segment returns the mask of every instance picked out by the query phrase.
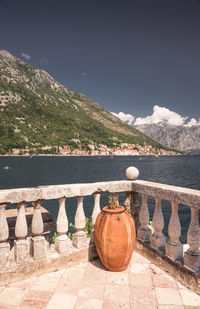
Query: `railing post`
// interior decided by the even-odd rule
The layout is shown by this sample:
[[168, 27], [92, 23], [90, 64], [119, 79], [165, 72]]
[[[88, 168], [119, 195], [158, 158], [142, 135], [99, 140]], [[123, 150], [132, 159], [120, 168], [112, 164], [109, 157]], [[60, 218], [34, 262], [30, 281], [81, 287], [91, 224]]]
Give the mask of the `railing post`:
[[28, 229], [27, 224], [25, 212], [26, 203], [24, 202], [17, 204], [18, 212], [17, 218], [15, 226], [15, 237], [18, 239], [14, 240], [15, 255], [15, 259], [17, 263], [22, 263], [28, 260], [29, 256], [29, 243], [27, 239], [26, 238], [28, 233]]
[[7, 242], [9, 235], [9, 230], [7, 220], [5, 214], [5, 212], [6, 204], [0, 204], [0, 269], [3, 269], [9, 265], [10, 246], [11, 245]]
[[139, 208], [138, 197], [138, 193], [136, 192], [125, 192], [125, 198], [124, 205], [126, 206], [126, 210], [130, 213], [131, 213], [134, 219], [136, 229], [136, 233], [139, 226]]
[[68, 221], [66, 213], [65, 204], [65, 199], [64, 197], [59, 199], [59, 209], [56, 224], [56, 229], [58, 233], [58, 237], [56, 238], [55, 245], [57, 252], [62, 253], [66, 252], [71, 245], [71, 242], [66, 234], [68, 230]]
[[137, 238], [143, 242], [148, 242], [150, 239], [152, 232], [151, 228], [149, 226], [149, 213], [147, 201], [147, 196], [146, 194], [142, 194], [142, 202], [140, 211], [139, 216], [140, 226], [138, 230]]
[[32, 249], [33, 258], [35, 259], [39, 259], [46, 258], [47, 254], [47, 247], [46, 242], [44, 237], [40, 235], [44, 232], [43, 231], [44, 227], [41, 212], [41, 208], [40, 210], [41, 205], [41, 201], [35, 201], [37, 202], [33, 202], [34, 210], [32, 221], [32, 231], [33, 237], [31, 238], [32, 240]]
[[183, 246], [179, 240], [179, 238], [181, 234], [181, 227], [179, 218], [178, 213], [178, 203], [171, 201], [171, 208], [172, 210], [169, 224], [168, 229], [168, 233], [170, 237], [170, 239], [167, 244], [166, 247], [166, 255], [170, 258], [175, 261], [179, 261], [181, 262], [183, 258]]
[[119, 194], [120, 193], [117, 192], [113, 193], [113, 197], [114, 199], [115, 205], [119, 206]]
[[162, 231], [164, 227], [164, 220], [161, 205], [161, 199], [157, 197], [155, 199], [155, 208], [153, 218], [153, 226], [154, 230], [153, 234], [150, 239], [150, 243], [151, 247], [159, 251], [163, 251], [165, 248], [166, 242], [166, 238], [163, 234]]
[[88, 244], [86, 233], [84, 232], [85, 224], [85, 216], [83, 208], [83, 197], [81, 196], [82, 197], [77, 197], [77, 209], [75, 217], [75, 225], [76, 231], [74, 235], [73, 233], [72, 244], [77, 248], [81, 248], [87, 246]]
[[98, 215], [101, 211], [100, 204], [100, 194], [94, 194], [94, 206], [92, 214], [92, 219], [93, 229], [91, 235], [91, 243], [94, 243], [94, 230], [96, 219]]
[[138, 230], [139, 226], [139, 209], [138, 194], [137, 192], [133, 192], [132, 195], [130, 207], [131, 213], [133, 215], [135, 223], [136, 231]]
[[184, 257], [184, 265], [191, 269], [195, 271], [199, 271], [200, 269], [200, 253], [199, 249], [200, 245], [200, 234], [199, 221], [198, 216], [199, 210], [191, 207], [190, 209], [191, 211], [191, 218], [189, 227], [187, 235], [187, 242], [189, 245], [189, 249], [185, 252]]

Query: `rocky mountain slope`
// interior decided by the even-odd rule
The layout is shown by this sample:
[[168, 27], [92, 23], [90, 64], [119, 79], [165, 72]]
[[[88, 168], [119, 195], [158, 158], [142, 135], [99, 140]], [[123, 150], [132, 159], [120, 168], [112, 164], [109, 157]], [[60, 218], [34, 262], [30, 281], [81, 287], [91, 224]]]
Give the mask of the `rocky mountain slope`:
[[143, 134], [136, 129], [126, 124], [99, 105], [84, 95], [66, 88], [56, 81], [46, 72], [40, 69], [37, 69], [13, 56], [9, 52], [1, 50], [0, 53], [0, 153], [8, 152], [13, 148], [34, 148], [48, 145], [57, 146], [68, 145], [71, 147], [87, 148], [88, 143], [101, 144], [112, 146], [122, 143], [137, 143], [141, 144], [145, 143], [158, 148], [164, 148], [160, 143], [156, 142]]
[[127, 123], [131, 125], [160, 143], [169, 147], [177, 149], [183, 152], [200, 153], [200, 121], [193, 118], [186, 117], [179, 114], [166, 108], [154, 105], [152, 114], [145, 117], [136, 117], [130, 114], [125, 114], [122, 112], [115, 114], [118, 118]]
[[135, 128], [136, 128], [162, 144], [172, 148], [174, 148], [184, 152], [200, 152], [200, 126], [193, 126], [189, 127], [183, 126], [178, 126], [166, 125], [166, 123], [162, 123], [156, 124], [152, 124], [136, 125]]

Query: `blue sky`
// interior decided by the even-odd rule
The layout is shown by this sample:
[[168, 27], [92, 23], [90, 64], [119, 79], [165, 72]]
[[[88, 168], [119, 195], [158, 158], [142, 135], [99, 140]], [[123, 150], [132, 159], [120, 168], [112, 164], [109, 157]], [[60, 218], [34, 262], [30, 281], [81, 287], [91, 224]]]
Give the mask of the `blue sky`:
[[184, 116], [200, 119], [200, 1], [194, 0], [134, 0], [130, 1], [80, 0], [69, 1], [65, 0], [54, 1], [50, 0], [0, 0], [0, 49], [5, 49], [36, 67], [44, 69], [65, 86], [89, 96], [107, 109], [116, 113], [120, 111], [143, 117], [152, 113], [154, 105], [163, 106]]

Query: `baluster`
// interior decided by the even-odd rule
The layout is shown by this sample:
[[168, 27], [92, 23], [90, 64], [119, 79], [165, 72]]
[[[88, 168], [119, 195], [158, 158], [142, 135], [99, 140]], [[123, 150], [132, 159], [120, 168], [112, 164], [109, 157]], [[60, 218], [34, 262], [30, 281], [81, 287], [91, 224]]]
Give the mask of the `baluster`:
[[130, 208], [132, 216], [133, 215], [135, 223], [136, 231], [138, 230], [139, 226], [139, 207], [138, 198], [138, 194], [137, 192], [133, 192], [132, 195]]
[[125, 198], [124, 205], [126, 206], [126, 210], [131, 213], [134, 219], [136, 230], [136, 234], [139, 227], [139, 208], [138, 197], [138, 193], [136, 192], [125, 192]]
[[155, 208], [153, 218], [153, 226], [154, 230], [153, 234], [150, 239], [150, 243], [151, 247], [159, 251], [163, 251], [165, 247], [166, 243], [166, 238], [163, 234], [162, 231], [164, 227], [164, 220], [161, 205], [161, 199], [159, 198], [155, 198]]
[[200, 245], [200, 234], [199, 221], [198, 216], [199, 210], [194, 208], [190, 208], [191, 210], [191, 219], [187, 235], [187, 242], [189, 245], [189, 249], [185, 252], [184, 257], [184, 264], [189, 268], [195, 271], [199, 271], [200, 269], [200, 253], [199, 249]]
[[36, 259], [41, 259], [46, 257], [47, 253], [47, 245], [44, 237], [40, 235], [43, 233], [44, 226], [41, 213], [41, 201], [35, 201], [37, 202], [33, 202], [34, 210], [32, 221], [32, 229], [33, 237], [31, 238], [32, 240], [32, 250], [33, 258]]
[[130, 208], [131, 202], [131, 198], [132, 194], [129, 192], [124, 192], [124, 205], [126, 208], [126, 212], [127, 210], [130, 214], [131, 211]]
[[25, 212], [26, 203], [24, 202], [17, 204], [18, 212], [17, 218], [15, 226], [15, 237], [18, 239], [14, 240], [15, 255], [15, 259], [17, 263], [22, 263], [28, 260], [29, 256], [29, 243], [27, 239], [26, 238], [28, 233], [28, 229], [27, 224]]
[[87, 246], [88, 244], [86, 233], [84, 231], [86, 220], [85, 221], [85, 216], [83, 208], [83, 197], [81, 196], [82, 197], [77, 197], [77, 209], [75, 217], [75, 225], [76, 231], [74, 235], [73, 233], [73, 237], [72, 242], [75, 247], [80, 248]]
[[7, 220], [5, 214], [5, 212], [6, 204], [0, 204], [0, 269], [3, 269], [9, 265], [10, 246], [11, 245], [7, 242], [9, 235], [9, 230]]
[[94, 194], [94, 206], [92, 216], [93, 229], [91, 235], [91, 243], [94, 243], [94, 230], [96, 219], [98, 215], [101, 211], [100, 204], [100, 194]]
[[59, 209], [56, 224], [56, 229], [58, 233], [58, 237], [56, 238], [55, 245], [56, 250], [60, 253], [64, 253], [64, 252], [68, 251], [69, 247], [71, 246], [71, 242], [66, 234], [68, 230], [68, 221], [66, 213], [65, 204], [65, 199], [64, 197], [59, 199]]
[[113, 193], [113, 197], [115, 204], [115, 205], [119, 206], [119, 194], [120, 193], [117, 192]]
[[138, 233], [137, 238], [142, 241], [144, 242], [148, 242], [150, 239], [152, 232], [151, 228], [149, 226], [149, 212], [147, 202], [147, 196], [146, 194], [142, 194], [142, 202], [140, 211], [139, 216], [140, 226], [138, 230]]
[[178, 208], [179, 204], [174, 201], [171, 201], [171, 208], [172, 210], [169, 224], [168, 229], [168, 233], [170, 237], [170, 239], [168, 242], [166, 246], [166, 255], [170, 258], [175, 261], [181, 261], [183, 258], [183, 245], [180, 243], [179, 238], [181, 235], [181, 227], [178, 214]]

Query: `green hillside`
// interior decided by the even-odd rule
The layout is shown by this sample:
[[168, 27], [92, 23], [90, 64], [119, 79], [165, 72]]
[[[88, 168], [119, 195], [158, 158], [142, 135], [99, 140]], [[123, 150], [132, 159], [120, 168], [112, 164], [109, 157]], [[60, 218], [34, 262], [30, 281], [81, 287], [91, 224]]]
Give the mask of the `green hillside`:
[[47, 145], [58, 146], [69, 145], [73, 147], [87, 148], [88, 143], [104, 144], [111, 146], [122, 143], [135, 143], [152, 145], [158, 148], [164, 148], [164, 147], [130, 126], [124, 123], [102, 107], [90, 99], [83, 95], [70, 90], [64, 87], [53, 79], [49, 74], [42, 70], [36, 69], [13, 56], [9, 53], [5, 51], [0, 51], [0, 153], [9, 152], [12, 148], [39, 147]]

